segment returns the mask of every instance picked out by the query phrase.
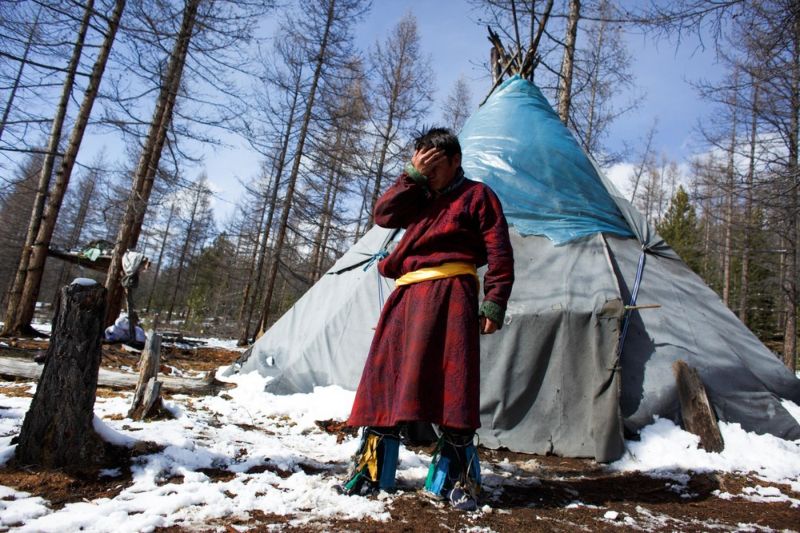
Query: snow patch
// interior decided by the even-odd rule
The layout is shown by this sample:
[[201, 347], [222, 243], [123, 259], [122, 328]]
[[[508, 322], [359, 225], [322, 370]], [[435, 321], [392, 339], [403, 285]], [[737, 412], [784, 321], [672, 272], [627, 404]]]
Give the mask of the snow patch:
[[95, 280], [88, 278], [84, 278], [78, 277], [80, 278], [75, 278], [71, 283], [71, 285], [89, 286], [93, 286], [98, 284], [99, 283]]
[[771, 482], [789, 484], [794, 491], [800, 491], [800, 440], [788, 441], [769, 434], [760, 435], [744, 431], [738, 423], [720, 422], [720, 429], [726, 448], [720, 453], [709, 453], [699, 447], [699, 437], [683, 430], [669, 420], [657, 418], [654, 423], [642, 429], [640, 433], [641, 441], [626, 441], [627, 451], [621, 459], [609, 465], [610, 470], [625, 471], [642, 471], [652, 476], [672, 479], [684, 486], [688, 480], [687, 472], [732, 472], [745, 474], [753, 472], [761, 479]]
[[[376, 500], [340, 495], [335, 491], [358, 445], [358, 439], [348, 439], [338, 445], [335, 437], [318, 429], [315, 421], [348, 416], [354, 393], [337, 387], [322, 387], [309, 394], [277, 396], [264, 392], [266, 380], [255, 373], [224, 378], [238, 385], [215, 396], [197, 397], [176, 394], [166, 405], [178, 418], [142, 423], [125, 418], [132, 394], [96, 399], [94, 429], [105, 439], [119, 445], [132, 446], [138, 441], [150, 441], [159, 445], [162, 451], [136, 457], [131, 468], [131, 484], [114, 497], [71, 503], [58, 510], [50, 509], [44, 500], [3, 488], [9, 496], [0, 503], [0, 529], [19, 526], [21, 531], [60, 531], [85, 529], [95, 531], [140, 531], [177, 525], [189, 529], [203, 527], [215, 520], [231, 525], [247, 521], [254, 510], [287, 516], [294, 527], [321, 520], [342, 519], [387, 521], [390, 517], [387, 508], [395, 498], [392, 494]], [[14, 449], [10, 444], [11, 436], [17, 434], [31, 398], [4, 397], [0, 421], [0, 458], [12, 457]], [[404, 449], [400, 456], [399, 478], [418, 485], [423, 482], [429, 459]], [[101, 470], [100, 477], [118, 477], [124, 473], [117, 469]]]

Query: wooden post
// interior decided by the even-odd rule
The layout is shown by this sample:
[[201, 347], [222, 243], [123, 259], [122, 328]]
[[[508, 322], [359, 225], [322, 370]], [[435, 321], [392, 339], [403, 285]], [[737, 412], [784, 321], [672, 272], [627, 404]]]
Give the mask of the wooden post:
[[682, 360], [678, 360], [673, 365], [673, 370], [675, 374], [681, 408], [684, 429], [699, 436], [701, 447], [707, 451], [719, 453], [724, 449], [724, 442], [720, 432], [715, 414], [709, 402], [705, 388], [696, 369], [692, 368]]
[[141, 420], [148, 417], [153, 416], [159, 412], [161, 405], [160, 393], [161, 384], [158, 380], [158, 373], [160, 365], [160, 351], [161, 335], [157, 334], [151, 330], [148, 334], [144, 349], [139, 363], [140, 371], [139, 378], [128, 417], [135, 420]]
[[74, 282], [61, 290], [54, 319], [52, 334], [39, 384], [22, 426], [15, 454], [17, 463], [23, 465], [38, 465], [53, 468], [79, 469], [101, 463], [105, 456], [105, 444], [93, 428], [94, 406], [101, 355], [101, 343], [106, 303], [106, 290], [102, 285], [85, 280], [85, 284]]

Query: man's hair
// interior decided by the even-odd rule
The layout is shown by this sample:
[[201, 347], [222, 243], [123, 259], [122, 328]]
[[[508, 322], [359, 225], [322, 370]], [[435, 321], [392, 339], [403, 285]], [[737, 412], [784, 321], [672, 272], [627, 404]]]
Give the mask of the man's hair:
[[461, 147], [457, 137], [447, 128], [435, 127], [423, 132], [415, 139], [415, 151], [433, 147], [442, 150], [450, 160], [454, 155], [461, 154]]

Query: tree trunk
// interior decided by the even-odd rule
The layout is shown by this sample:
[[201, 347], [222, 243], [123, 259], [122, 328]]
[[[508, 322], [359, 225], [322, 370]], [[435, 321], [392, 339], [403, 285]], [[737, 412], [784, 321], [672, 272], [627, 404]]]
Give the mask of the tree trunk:
[[729, 104], [732, 116], [731, 121], [731, 132], [726, 173], [724, 220], [723, 269], [723, 278], [722, 299], [726, 306], [730, 307], [731, 297], [732, 246], [733, 216], [735, 185], [735, 163], [734, 158], [736, 150], [737, 122], [737, 110], [738, 100], [736, 91], [738, 87], [738, 71], [734, 71], [733, 83], [734, 87]]
[[791, 86], [789, 128], [787, 139], [789, 145], [788, 164], [787, 172], [791, 186], [788, 200], [790, 205], [786, 215], [788, 227], [788, 250], [784, 283], [784, 298], [786, 314], [786, 319], [784, 329], [784, 363], [794, 373], [797, 368], [796, 354], [797, 348], [797, 295], [798, 229], [800, 202], [797, 188], [800, 181], [798, 159], [798, 128], [800, 124], [800, 13], [794, 12], [793, 17], [794, 31], [792, 77]]
[[367, 221], [363, 223], [365, 216], [364, 211], [370, 208], [367, 202], [368, 197], [372, 198], [369, 193], [370, 189], [370, 185], [372, 178], [370, 170], [372, 169], [376, 161], [380, 141], [376, 138], [374, 145], [371, 151], [370, 159], [367, 172], [366, 173], [366, 181], [364, 184], [362, 191], [362, 199], [354, 239], [354, 243], [358, 241], [360, 237], [368, 231], [369, 226], [368, 224], [371, 219], [371, 213], [366, 214]]
[[315, 270], [316, 274], [313, 280], [315, 282], [321, 277], [325, 270], [325, 264], [327, 257], [328, 244], [332, 227], [333, 215], [335, 209], [338, 193], [343, 175], [340, 163], [333, 186], [333, 192], [329, 208], [323, 220], [323, 231], [321, 245], [321, 252], [318, 257], [318, 262], [315, 266]]
[[[96, 175], [90, 174], [87, 180], [89, 182], [82, 184], [81, 194], [78, 211], [67, 244], [68, 250], [74, 250], [79, 244], [96, 184]], [[52, 301], [56, 301], [60, 288], [68, 282], [73, 270], [72, 264], [62, 265], [58, 278], [57, 289]]]
[[13, 284], [8, 298], [3, 335], [30, 333], [30, 320], [24, 322], [22, 314], [23, 292], [29, 272], [29, 267], [33, 246], [39, 231], [50, 185], [55, 159], [61, 139], [63, 126], [67, 110], [91, 17], [94, 0], [88, 0], [68, 66], [61, 94], [51, 128], [47, 150], [43, 161], [33, 207], [25, 240]]
[[[263, 238], [263, 234], [262, 229], [267, 207], [266, 195], [269, 193], [269, 190], [263, 192], [265, 197], [261, 205], [259, 212], [258, 222], [255, 226], [254, 232], [246, 236], [247, 240], [252, 240], [254, 236], [255, 245], [251, 255], [247, 270], [246, 283], [238, 315], [238, 320], [240, 324], [242, 323], [247, 309], [250, 303], [251, 292], [253, 286], [256, 264], [262, 248], [266, 243], [262, 244]], [[239, 257], [242, 237], [244, 236], [244, 226], [239, 239], [237, 242], [237, 248], [234, 257]]]
[[[261, 283], [273, 220], [278, 202], [278, 196], [292, 132], [296, 108], [301, 88], [301, 80], [298, 76], [295, 85], [291, 105], [289, 110], [287, 123], [282, 140], [281, 148], [275, 169], [274, 182], [270, 191], [269, 206], [266, 223], [263, 227], [262, 245], [260, 249], [256, 271], [256, 279], [254, 285], [253, 297], [247, 305], [246, 318], [241, 325], [240, 336], [237, 344], [241, 346], [248, 344], [250, 328], [256, 303], [261, 301], [258, 297], [262, 291]], [[257, 331], [252, 335], [255, 337]]]
[[177, 274], [170, 305], [167, 316], [167, 322], [171, 321], [177, 295], [180, 285], [180, 283], [188, 250], [193, 234], [193, 230], [198, 207], [200, 202], [201, 196], [199, 188], [195, 197], [190, 217], [189, 224], [179, 260]]
[[164, 232], [164, 236], [162, 240], [157, 261], [152, 284], [148, 297], [146, 307], [146, 313], [150, 311], [152, 300], [156, 286], [158, 282], [159, 275], [167, 241], [169, 237], [169, 232], [175, 211], [175, 204], [173, 200], [170, 206], [170, 211]]
[[741, 278], [739, 300], [739, 317], [743, 324], [747, 325], [748, 317], [749, 283], [750, 254], [751, 244], [750, 232], [754, 230], [752, 211], [753, 203], [753, 191], [755, 171], [755, 155], [757, 140], [757, 107], [759, 89], [757, 81], [753, 80], [751, 111], [749, 163], [746, 181], [744, 216], [745, 220], [741, 261]]
[[634, 185], [632, 191], [630, 200], [631, 204], [634, 204], [641, 178], [644, 173], [649, 160], [652, 147], [652, 144], [656, 129], [655, 124], [648, 130], [647, 139], [641, 162], [634, 176]]
[[87, 286], [74, 284], [62, 288], [53, 325], [53, 333], [47, 353], [45, 365], [35, 394], [24, 420], [15, 453], [17, 462], [22, 465], [39, 465], [51, 468], [79, 469], [96, 464], [102, 460], [104, 453], [104, 443], [93, 429], [94, 405], [100, 363], [106, 291], [99, 283]]
[[580, 0], [570, 0], [569, 14], [568, 16], [564, 49], [558, 88], [558, 113], [561, 120], [564, 124], [568, 124], [569, 114], [571, 103], [571, 92], [573, 76], [574, 58], [576, 42], [578, 23], [580, 16]]
[[59, 212], [65, 195], [82, 141], [83, 137], [103, 75], [107, 61], [125, 5], [125, 0], [116, 0], [114, 10], [109, 20], [107, 32], [94, 64], [87, 88], [72, 131], [67, 148], [56, 176], [56, 180], [48, 200], [37, 236], [34, 242], [20, 305], [21, 309], [20, 318], [22, 324], [29, 325], [33, 317], [49, 248]]
[[269, 316], [269, 311], [280, 261], [280, 257], [286, 233], [289, 215], [291, 208], [295, 187], [312, 113], [317, 90], [326, 57], [329, 37], [334, 20], [335, 8], [335, 0], [328, 0], [328, 9], [325, 29], [317, 57], [315, 69], [308, 95], [304, 116], [297, 142], [295, 156], [287, 187], [286, 195], [284, 200], [278, 232], [274, 247], [274, 255], [266, 285], [262, 313], [262, 318], [259, 327], [259, 336], [265, 331]]
[[594, 153], [595, 134], [596, 134], [595, 120], [598, 86], [600, 82], [599, 75], [603, 50], [605, 43], [605, 35], [607, 24], [605, 21], [601, 21], [595, 46], [596, 57], [591, 72], [589, 81], [590, 97], [588, 107], [588, 115], [586, 123], [586, 130], [583, 137], [584, 145], [585, 150], [593, 156], [598, 155]]
[[142, 420], [157, 413], [161, 407], [160, 394], [161, 385], [158, 381], [158, 374], [160, 366], [160, 354], [161, 336], [150, 330], [139, 363], [139, 377], [130, 409], [127, 416], [134, 420]]
[[371, 228], [374, 222], [374, 209], [380, 195], [382, 183], [382, 179], [385, 166], [386, 157], [391, 140], [391, 132], [394, 125], [394, 110], [396, 93], [393, 93], [393, 98], [390, 104], [389, 112], [386, 125], [386, 129], [382, 137], [382, 142], [381, 149], [379, 153], [378, 164], [377, 170], [375, 176], [375, 182], [372, 193], [370, 204], [369, 216], [367, 225], [365, 229]]
[[109, 292], [109, 302], [106, 319], [107, 324], [112, 323], [119, 311], [122, 293], [120, 282], [122, 274], [121, 258], [127, 250], [136, 246], [144, 215], [148, 205], [153, 183], [165, 141], [172, 119], [173, 111], [199, 6], [201, 0], [187, 0], [179, 33], [176, 39], [163, 80], [150, 128], [140, 156], [122, 221], [119, 228], [105, 285]]
[[724, 450], [724, 442], [719, 429], [716, 415], [709, 401], [705, 388], [697, 371], [682, 360], [678, 360], [673, 365], [673, 370], [675, 375], [684, 429], [700, 437], [700, 446], [708, 452], [719, 453]]
[[322, 253], [322, 243], [326, 219], [329, 215], [331, 208], [331, 198], [334, 193], [333, 190], [341, 159], [340, 152], [342, 148], [342, 144], [346, 147], [347, 139], [342, 143], [342, 133], [341, 129], [337, 129], [335, 139], [331, 148], [332, 155], [328, 157], [330, 165], [329, 169], [329, 175], [326, 181], [325, 191], [323, 199], [318, 227], [314, 238], [310, 264], [311, 266], [310, 278], [314, 283], [318, 278], [318, 273], [317, 266], [320, 261], [320, 256]]
[[711, 237], [711, 185], [706, 183], [705, 198], [703, 204], [703, 210], [705, 219], [703, 239], [703, 262], [702, 266], [703, 274], [703, 279], [707, 281], [710, 279], [711, 261], [710, 253]]

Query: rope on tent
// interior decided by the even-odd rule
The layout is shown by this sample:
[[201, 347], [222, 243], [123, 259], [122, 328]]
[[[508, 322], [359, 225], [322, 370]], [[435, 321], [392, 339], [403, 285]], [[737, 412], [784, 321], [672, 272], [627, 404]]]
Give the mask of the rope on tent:
[[639, 289], [642, 277], [645, 260], [645, 250], [643, 245], [638, 264], [637, 272], [631, 296], [630, 304], [626, 307], [627, 309], [625, 315], [623, 327], [619, 342], [617, 356], [621, 356], [623, 349], [625, 340], [630, 322], [630, 318], [633, 310], [631, 308], [635, 307]]
[[387, 249], [383, 248], [371, 256], [366, 262], [365, 266], [363, 267], [363, 271], [367, 271], [373, 264], [385, 258], [389, 255]]
[[[365, 265], [363, 269], [366, 272], [372, 265], [388, 256], [389, 254], [385, 247], [372, 255]], [[382, 308], [384, 303], [383, 289], [381, 276], [377, 268], [375, 269], [378, 288], [378, 306], [379, 312]]]

